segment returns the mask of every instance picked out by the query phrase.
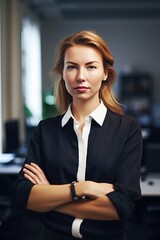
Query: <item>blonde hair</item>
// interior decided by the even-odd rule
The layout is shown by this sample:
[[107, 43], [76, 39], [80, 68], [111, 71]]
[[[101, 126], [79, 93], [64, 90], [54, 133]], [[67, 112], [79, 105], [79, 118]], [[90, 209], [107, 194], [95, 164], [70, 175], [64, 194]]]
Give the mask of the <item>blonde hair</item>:
[[89, 46], [94, 48], [98, 50], [101, 54], [102, 56], [104, 69], [108, 71], [108, 76], [106, 81], [102, 81], [102, 84], [99, 92], [99, 96], [102, 100], [106, 107], [110, 109], [112, 111], [121, 114], [123, 114], [123, 110], [122, 110], [120, 105], [116, 99], [115, 95], [113, 91], [113, 86], [115, 82], [115, 71], [113, 67], [114, 61], [114, 59], [111, 53], [107, 44], [106, 43], [96, 32], [92, 31], [81, 31], [64, 38], [59, 44], [57, 49], [56, 60], [55, 65], [51, 74], [54, 72], [59, 74], [60, 78], [55, 86], [55, 91], [56, 103], [59, 109], [62, 113], [66, 111], [67, 110], [69, 105], [72, 101], [72, 97], [68, 92], [66, 89], [64, 81], [62, 76], [63, 72], [64, 64], [64, 59], [65, 53], [68, 48], [72, 46], [79, 45]]

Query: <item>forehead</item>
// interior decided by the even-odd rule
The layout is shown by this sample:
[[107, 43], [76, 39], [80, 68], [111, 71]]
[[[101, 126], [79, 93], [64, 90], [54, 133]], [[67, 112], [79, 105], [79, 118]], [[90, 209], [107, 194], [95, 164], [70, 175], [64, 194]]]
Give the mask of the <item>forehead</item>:
[[77, 45], [70, 47], [66, 50], [64, 58], [65, 62], [68, 61], [76, 61], [74, 62], [82, 60], [87, 62], [94, 61], [102, 62], [102, 58], [101, 54], [98, 50], [93, 47], [89, 46]]

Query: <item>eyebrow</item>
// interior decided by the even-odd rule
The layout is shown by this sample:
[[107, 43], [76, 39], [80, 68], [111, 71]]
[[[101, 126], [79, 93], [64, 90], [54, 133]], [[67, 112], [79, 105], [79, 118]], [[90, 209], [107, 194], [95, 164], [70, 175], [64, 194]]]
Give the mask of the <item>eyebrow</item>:
[[[87, 62], [86, 65], [94, 64], [95, 63], [100, 63], [97, 61], [89, 61], [91, 62]], [[67, 61], [66, 64], [69, 64], [78, 65], [78, 64], [72, 61]]]

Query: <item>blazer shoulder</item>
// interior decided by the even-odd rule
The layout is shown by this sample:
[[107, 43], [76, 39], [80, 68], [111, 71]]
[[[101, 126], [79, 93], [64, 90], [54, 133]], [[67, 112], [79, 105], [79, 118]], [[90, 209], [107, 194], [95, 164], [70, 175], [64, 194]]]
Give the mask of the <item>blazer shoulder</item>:
[[129, 115], [125, 114], [122, 115], [111, 111], [109, 109], [108, 114], [108, 115], [112, 122], [116, 123], [114, 124], [118, 124], [118, 123], [123, 126], [126, 127], [131, 125], [136, 127], [139, 128], [141, 127], [139, 121], [133, 117]]
[[57, 127], [61, 124], [62, 116], [63, 115], [59, 115], [57, 116], [41, 120], [38, 125], [38, 128], [48, 128], [53, 127], [51, 128], [56, 127]]

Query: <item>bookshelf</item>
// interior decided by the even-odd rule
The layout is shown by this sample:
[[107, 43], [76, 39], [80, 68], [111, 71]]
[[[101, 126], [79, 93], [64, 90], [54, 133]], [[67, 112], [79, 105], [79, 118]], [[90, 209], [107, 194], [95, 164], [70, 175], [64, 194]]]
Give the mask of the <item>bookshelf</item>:
[[142, 127], [148, 127], [152, 125], [152, 115], [153, 95], [153, 80], [151, 75], [147, 73], [131, 73], [129, 74], [121, 74], [120, 77], [120, 100], [121, 102], [124, 106], [124, 112], [136, 118], [140, 123]]

